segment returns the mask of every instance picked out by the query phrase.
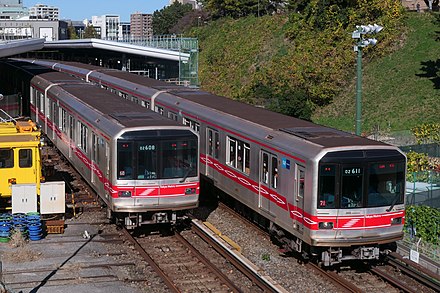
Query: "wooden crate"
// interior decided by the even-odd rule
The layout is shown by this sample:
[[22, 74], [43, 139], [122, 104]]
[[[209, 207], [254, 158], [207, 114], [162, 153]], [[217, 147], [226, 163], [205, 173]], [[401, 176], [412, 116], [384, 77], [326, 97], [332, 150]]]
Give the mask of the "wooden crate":
[[63, 234], [64, 232], [64, 227], [65, 225], [64, 220], [47, 220], [46, 223], [46, 228], [47, 234]]

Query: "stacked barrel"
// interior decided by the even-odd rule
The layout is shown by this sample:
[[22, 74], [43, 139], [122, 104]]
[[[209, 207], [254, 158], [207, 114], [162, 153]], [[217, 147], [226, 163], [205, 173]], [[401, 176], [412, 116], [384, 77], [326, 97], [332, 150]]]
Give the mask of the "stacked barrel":
[[32, 212], [26, 214], [22, 213], [8, 214], [0, 214], [0, 242], [4, 243], [9, 241], [13, 233], [20, 233], [24, 239], [28, 239], [32, 241], [37, 241], [41, 239], [43, 235], [42, 230], [42, 225], [40, 215], [39, 213]]

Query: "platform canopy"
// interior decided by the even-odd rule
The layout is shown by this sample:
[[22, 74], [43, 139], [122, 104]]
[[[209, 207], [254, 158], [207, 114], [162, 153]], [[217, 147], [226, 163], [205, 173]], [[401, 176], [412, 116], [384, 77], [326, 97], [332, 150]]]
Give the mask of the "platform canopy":
[[106, 50], [124, 53], [157, 58], [174, 61], [188, 61], [190, 56], [188, 53], [184, 53], [177, 51], [163, 49], [151, 47], [137, 45], [133, 45], [128, 43], [105, 40], [97, 39], [77, 39], [73, 40], [62, 40], [56, 41], [46, 42], [44, 48], [48, 49], [73, 48], [93, 48]]
[[23, 53], [42, 49], [44, 46], [45, 39], [41, 38], [42, 39], [32, 39], [12, 40], [4, 41], [0, 40], [0, 58], [5, 57], [12, 56]]

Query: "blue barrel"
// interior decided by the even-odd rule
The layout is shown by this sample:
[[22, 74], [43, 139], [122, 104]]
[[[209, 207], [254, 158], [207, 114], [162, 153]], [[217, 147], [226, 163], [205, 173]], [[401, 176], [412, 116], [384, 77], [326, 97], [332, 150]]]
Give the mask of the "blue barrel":
[[10, 240], [11, 232], [11, 221], [10, 221], [3, 219], [4, 220], [0, 221], [0, 242], [2, 242], [4, 243], [9, 241]]
[[32, 212], [27, 214], [27, 224], [28, 236], [31, 241], [37, 241], [42, 239], [42, 229], [41, 218], [39, 213]]

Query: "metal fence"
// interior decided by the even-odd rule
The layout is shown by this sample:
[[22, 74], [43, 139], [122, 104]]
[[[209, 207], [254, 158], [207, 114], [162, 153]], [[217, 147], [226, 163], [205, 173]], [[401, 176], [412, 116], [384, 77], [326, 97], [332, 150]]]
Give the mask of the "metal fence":
[[406, 183], [406, 205], [425, 205], [436, 208], [440, 208], [440, 172], [429, 170], [431, 171], [413, 172], [411, 178]]
[[430, 144], [413, 145], [403, 146], [399, 147], [402, 151], [407, 153], [408, 152], [413, 151], [417, 153], [422, 153], [426, 154], [431, 157], [440, 157], [440, 144], [438, 143], [432, 143]]

